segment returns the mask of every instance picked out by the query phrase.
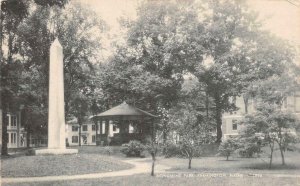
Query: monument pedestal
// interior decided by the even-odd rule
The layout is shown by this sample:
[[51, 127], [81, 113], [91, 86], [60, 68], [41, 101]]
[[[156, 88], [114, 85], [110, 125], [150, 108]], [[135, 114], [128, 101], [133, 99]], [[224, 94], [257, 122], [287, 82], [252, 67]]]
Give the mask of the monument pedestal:
[[71, 154], [76, 154], [78, 153], [78, 149], [37, 149], [39, 150], [35, 150], [35, 155], [56, 155]]

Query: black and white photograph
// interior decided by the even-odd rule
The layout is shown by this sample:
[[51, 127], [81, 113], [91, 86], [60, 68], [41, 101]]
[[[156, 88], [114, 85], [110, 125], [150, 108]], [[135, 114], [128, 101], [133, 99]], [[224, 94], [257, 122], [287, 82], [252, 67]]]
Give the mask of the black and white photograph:
[[300, 186], [300, 0], [0, 0], [1, 9], [0, 18], [0, 186], [188, 186]]

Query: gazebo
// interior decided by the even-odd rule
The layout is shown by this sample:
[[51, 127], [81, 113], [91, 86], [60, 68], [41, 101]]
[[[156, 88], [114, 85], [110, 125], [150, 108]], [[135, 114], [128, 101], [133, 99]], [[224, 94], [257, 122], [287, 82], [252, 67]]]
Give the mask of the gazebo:
[[[106, 111], [91, 117], [96, 123], [100, 123], [100, 134], [96, 134], [96, 140], [97, 144], [106, 144], [119, 145], [124, 143], [128, 143], [131, 140], [136, 140], [145, 141], [149, 137], [154, 137], [154, 120], [157, 116], [130, 105], [123, 101], [123, 103]], [[95, 126], [97, 127], [96, 131], [98, 131], [98, 125]], [[118, 128], [118, 131], [113, 129]]]

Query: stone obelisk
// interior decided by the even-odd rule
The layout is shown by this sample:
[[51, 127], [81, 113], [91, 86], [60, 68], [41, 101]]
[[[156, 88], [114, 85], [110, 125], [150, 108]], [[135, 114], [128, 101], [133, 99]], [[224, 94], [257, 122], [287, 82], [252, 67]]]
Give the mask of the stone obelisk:
[[63, 49], [57, 38], [52, 44], [50, 50], [50, 57], [49, 80], [49, 99], [48, 122], [48, 148], [53, 149], [66, 149], [65, 142], [65, 121], [64, 98], [64, 79], [63, 74], [64, 76], [63, 69]]
[[66, 133], [65, 123], [65, 119], [64, 96], [64, 81], [63, 58], [63, 49], [57, 38], [52, 44], [50, 48], [50, 56], [49, 79], [49, 94], [48, 125], [48, 149], [36, 150], [36, 154], [63, 154], [78, 153], [77, 149], [66, 149], [66, 138], [65, 131]]

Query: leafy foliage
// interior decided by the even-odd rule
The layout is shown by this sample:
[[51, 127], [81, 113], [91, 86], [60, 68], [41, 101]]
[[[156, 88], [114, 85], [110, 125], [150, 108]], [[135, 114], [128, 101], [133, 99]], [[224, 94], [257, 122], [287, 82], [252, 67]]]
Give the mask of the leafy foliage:
[[194, 154], [199, 154], [199, 150], [201, 150], [201, 145], [206, 144], [212, 143], [214, 139], [211, 130], [210, 126], [203, 120], [200, 113], [193, 107], [192, 102], [185, 102], [177, 106], [171, 118], [172, 128], [179, 136], [178, 146], [183, 156], [189, 159], [189, 169], [191, 168], [191, 164], [192, 158], [196, 155]]
[[227, 161], [228, 161], [229, 157], [230, 156], [233, 154], [238, 147], [238, 145], [237, 140], [233, 138], [230, 138], [226, 140], [221, 143], [219, 147], [219, 155], [221, 156], [225, 156]]
[[[287, 147], [292, 143], [298, 141], [295, 139], [298, 139], [299, 123], [295, 117], [292, 114], [279, 110], [277, 106], [265, 103], [263, 103], [257, 107], [257, 112], [251, 115], [246, 116], [242, 123], [245, 127], [242, 132], [242, 139], [246, 140], [250, 143], [258, 144], [267, 145], [269, 146], [271, 151], [270, 160], [270, 168], [272, 164], [272, 157], [275, 143], [278, 144], [282, 159], [282, 164], [285, 164], [284, 156], [284, 152]], [[253, 138], [253, 136], [260, 136], [260, 138]], [[250, 137], [251, 141], [248, 140]]]
[[145, 147], [140, 141], [133, 140], [129, 141], [129, 143], [125, 144], [122, 145], [122, 147], [121, 152], [127, 156], [128, 157], [139, 157], [141, 156], [143, 151], [145, 150]]
[[[1, 19], [5, 25], [1, 31], [1, 37], [4, 32], [5, 42], [0, 42], [7, 44], [8, 50], [6, 59], [2, 61], [2, 52], [1, 55], [1, 70], [6, 69], [5, 78], [1, 77], [1, 83], [6, 88], [1, 90], [3, 100], [11, 101], [13, 103], [17, 103], [14, 106], [7, 102], [4, 103], [5, 107], [10, 109], [10, 111], [15, 111], [11, 108], [18, 108], [22, 104], [25, 108], [23, 112], [26, 117], [32, 119], [24, 121], [25, 127], [28, 131], [28, 135], [41, 132], [46, 126], [48, 98], [49, 56], [49, 50], [51, 42], [58, 37], [64, 49], [65, 93], [65, 104], [67, 116], [76, 114], [80, 114], [78, 121], [85, 116], [97, 94], [95, 86], [94, 70], [95, 64], [99, 59], [99, 49], [101, 49], [101, 35], [104, 30], [105, 26], [104, 22], [94, 13], [79, 3], [70, 3], [66, 0], [55, 0], [45, 1], [41, 0], [29, 1], [20, 1], [8, 0], [3, 2], [2, 7], [6, 12], [1, 12]], [[79, 107], [84, 108], [84, 114], [83, 110], [76, 112]], [[80, 99], [84, 104], [79, 105]]]

